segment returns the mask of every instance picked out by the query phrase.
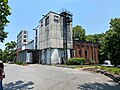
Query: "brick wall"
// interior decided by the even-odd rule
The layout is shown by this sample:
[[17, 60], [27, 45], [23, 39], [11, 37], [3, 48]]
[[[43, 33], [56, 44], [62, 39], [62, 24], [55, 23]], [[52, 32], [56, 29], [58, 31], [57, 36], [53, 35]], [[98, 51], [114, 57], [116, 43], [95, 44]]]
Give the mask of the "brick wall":
[[90, 59], [91, 61], [91, 59], [95, 61], [96, 64], [99, 63], [98, 58], [98, 45], [92, 42], [88, 42], [75, 40], [73, 42], [73, 48], [75, 51], [75, 57], [78, 58], [85, 58], [88, 63]]

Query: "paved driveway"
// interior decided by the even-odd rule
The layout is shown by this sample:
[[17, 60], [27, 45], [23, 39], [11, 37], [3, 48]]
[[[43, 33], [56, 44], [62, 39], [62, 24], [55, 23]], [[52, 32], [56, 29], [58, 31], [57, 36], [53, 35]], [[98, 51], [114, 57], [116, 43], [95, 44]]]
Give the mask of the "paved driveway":
[[119, 84], [113, 82], [112, 80], [105, 76], [100, 74], [97, 74], [85, 71], [79, 70], [69, 69], [65, 68], [57, 67], [42, 65], [35, 65], [23, 66], [12, 64], [5, 64], [5, 67], [6, 77], [3, 82], [4, 88], [4, 90], [120, 90], [120, 85], [117, 85]]

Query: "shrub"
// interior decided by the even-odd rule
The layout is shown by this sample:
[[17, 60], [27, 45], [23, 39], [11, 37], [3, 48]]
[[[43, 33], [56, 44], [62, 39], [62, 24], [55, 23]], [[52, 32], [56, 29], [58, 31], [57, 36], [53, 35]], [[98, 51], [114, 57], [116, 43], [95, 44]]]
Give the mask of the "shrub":
[[91, 65], [92, 63], [92, 65], [96, 62], [94, 60], [90, 59], [89, 64]]
[[[6, 60], [5, 63], [8, 63], [10, 61]], [[3, 60], [3, 62], [4, 62], [4, 61]]]
[[27, 65], [27, 63], [26, 62], [22, 62], [21, 66], [22, 65]]
[[85, 59], [83, 58], [71, 58], [65, 62], [67, 63], [65, 64], [70, 65], [81, 65], [85, 64]]
[[22, 61], [21, 61], [14, 62], [18, 65], [22, 65], [23, 62]]
[[19, 65], [19, 62], [17, 61], [16, 60], [15, 64]]

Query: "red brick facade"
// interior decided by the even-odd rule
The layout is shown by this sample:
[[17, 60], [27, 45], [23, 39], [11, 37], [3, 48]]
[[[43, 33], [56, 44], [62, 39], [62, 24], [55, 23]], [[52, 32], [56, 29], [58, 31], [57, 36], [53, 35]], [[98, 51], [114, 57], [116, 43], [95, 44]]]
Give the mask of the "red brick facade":
[[98, 45], [92, 42], [81, 41], [75, 40], [73, 42], [73, 49], [75, 50], [74, 55], [74, 57], [79, 58], [80, 57], [81, 58], [85, 58], [88, 63], [89, 61], [90, 60], [94, 60], [96, 64], [99, 63], [98, 58]]

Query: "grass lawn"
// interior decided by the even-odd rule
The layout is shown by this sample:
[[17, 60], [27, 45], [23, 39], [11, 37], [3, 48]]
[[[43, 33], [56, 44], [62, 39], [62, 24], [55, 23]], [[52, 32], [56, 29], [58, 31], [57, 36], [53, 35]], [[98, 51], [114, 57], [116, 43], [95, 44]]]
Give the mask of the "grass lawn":
[[113, 74], [117, 74], [120, 75], [120, 68], [113, 67], [109, 67], [97, 65], [55, 65], [57, 66], [69, 68], [77, 69], [81, 68], [85, 69], [89, 69], [88, 70], [92, 68], [99, 69], [101, 69], [109, 72]]
[[54, 65], [57, 66], [62, 67], [75, 68], [94, 68], [99, 67], [101, 66], [95, 65]]
[[105, 70], [112, 73], [113, 74], [115, 74], [120, 75], [120, 68], [113, 67], [109, 67], [101, 66], [100, 69]]

